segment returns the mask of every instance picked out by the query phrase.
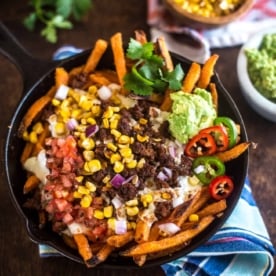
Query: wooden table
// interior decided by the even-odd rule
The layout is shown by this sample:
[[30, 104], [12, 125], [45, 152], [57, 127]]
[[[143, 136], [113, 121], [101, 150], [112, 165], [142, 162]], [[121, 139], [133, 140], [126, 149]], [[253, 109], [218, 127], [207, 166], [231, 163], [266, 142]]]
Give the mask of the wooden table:
[[[0, 126], [1, 142], [1, 169], [0, 202], [1, 217], [0, 222], [0, 275], [19, 275], [23, 276], [38, 275], [111, 275], [121, 275], [125, 273], [135, 275], [163, 275], [162, 271], [159, 267], [135, 271], [105, 271], [97, 269], [91, 271], [82, 266], [64, 258], [53, 258], [41, 259], [38, 254], [37, 245], [31, 242], [28, 237], [23, 223], [12, 204], [5, 179], [3, 168], [3, 145], [10, 118], [20, 98], [22, 87], [22, 78], [15, 66], [0, 54], [0, 106], [1, 122]], [[81, 48], [88, 48], [92, 46], [96, 38], [102, 37], [107, 39], [117, 31], [122, 31], [126, 39], [133, 35], [134, 29], [143, 29], [148, 33], [149, 29], [146, 23], [146, 1], [123, 1], [93, 0], [94, 8], [84, 22], [76, 24], [72, 31], [63, 31], [59, 33], [59, 42], [53, 45], [46, 42], [39, 35], [39, 31], [29, 32], [22, 26], [21, 21], [28, 11], [26, 5], [27, 1], [11, 0], [5, 2], [1, 8], [0, 18], [23, 45], [32, 55], [45, 59], [50, 59], [53, 53], [57, 48], [66, 44], [71, 44]], [[213, 50], [220, 55], [220, 57], [216, 68], [225, 87], [230, 93], [237, 104], [244, 119], [250, 141], [258, 143], [257, 150], [250, 150], [250, 158], [249, 177], [251, 181], [253, 193], [258, 204], [274, 244], [276, 243], [276, 205], [275, 201], [276, 181], [275, 163], [276, 157], [276, 144], [275, 140], [276, 130], [276, 124], [263, 119], [250, 108], [242, 97], [237, 78], [236, 61], [239, 47]]]

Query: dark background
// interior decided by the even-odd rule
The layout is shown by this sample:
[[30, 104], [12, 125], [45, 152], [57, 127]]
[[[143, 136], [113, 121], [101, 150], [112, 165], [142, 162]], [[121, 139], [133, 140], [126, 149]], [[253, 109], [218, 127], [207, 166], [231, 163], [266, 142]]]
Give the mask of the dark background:
[[[3, 147], [9, 120], [21, 96], [23, 80], [15, 66], [8, 60], [0, 54], [0, 112], [1, 158], [0, 203], [0, 275], [20, 275], [24, 276], [37, 275], [120, 275], [124, 273], [131, 274], [126, 271], [111, 271], [105, 272], [97, 269], [92, 271], [82, 266], [64, 258], [53, 258], [43, 259], [39, 258], [37, 246], [29, 240], [23, 223], [12, 204], [10, 199], [2, 165]], [[94, 7], [84, 21], [76, 24], [72, 31], [59, 31], [59, 40], [57, 44], [51, 44], [45, 41], [39, 34], [39, 28], [34, 32], [28, 32], [22, 24], [22, 20], [29, 12], [27, 1], [19, 0], [1, 1], [0, 10], [0, 18], [21, 43], [32, 55], [42, 59], [49, 60], [56, 49], [62, 46], [70, 44], [81, 48], [88, 48], [92, 47], [96, 39], [101, 37], [107, 39], [117, 31], [121, 31], [125, 40], [132, 36], [135, 29], [143, 29], [148, 33], [148, 27], [146, 21], [147, 5], [146, 1], [122, 0], [113, 1], [105, 0], [93, 1]], [[263, 119], [252, 110], [243, 99], [238, 82], [236, 68], [236, 63], [239, 47], [233, 47], [222, 49], [215, 49], [212, 51], [220, 55], [216, 68], [225, 87], [229, 92], [237, 104], [244, 119], [248, 134], [250, 140], [258, 144], [257, 150], [250, 150], [250, 157], [249, 176], [252, 186], [253, 193], [265, 222], [273, 243], [276, 244], [276, 205], [275, 201], [276, 181], [275, 163], [276, 157], [276, 124]], [[162, 275], [162, 271], [158, 268], [130, 272], [134, 275]]]

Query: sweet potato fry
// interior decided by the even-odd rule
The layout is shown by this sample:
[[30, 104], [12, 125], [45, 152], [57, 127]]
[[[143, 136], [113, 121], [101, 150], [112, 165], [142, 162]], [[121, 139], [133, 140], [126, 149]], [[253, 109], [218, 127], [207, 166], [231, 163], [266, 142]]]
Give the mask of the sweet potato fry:
[[166, 68], [169, 72], [173, 71], [174, 67], [174, 65], [172, 61], [171, 56], [166, 45], [165, 40], [163, 36], [159, 36], [161, 37], [157, 38], [156, 45], [157, 47], [156, 51], [162, 56], [165, 62], [165, 66]]
[[142, 44], [147, 43], [147, 38], [145, 32], [142, 30], [135, 30], [134, 35], [135, 33], [135, 40], [136, 40]]
[[193, 62], [190, 67], [185, 77], [184, 78], [182, 85], [182, 89], [184, 92], [191, 93], [199, 79], [201, 70], [201, 66], [198, 63], [194, 62]]
[[125, 54], [124, 51], [123, 46], [122, 33], [118, 32], [111, 37], [111, 47], [113, 52], [115, 67], [118, 77], [120, 85], [123, 87], [124, 83], [124, 81], [123, 79], [127, 71], [126, 66]]
[[18, 134], [21, 138], [23, 134], [31, 124], [33, 121], [48, 104], [50, 103], [51, 99], [52, 98], [47, 95], [44, 95], [34, 102], [32, 105], [28, 110], [24, 116], [20, 124], [18, 131]]
[[208, 205], [202, 209], [198, 212], [197, 211], [197, 215], [199, 216], [199, 218], [205, 217], [203, 216], [215, 215], [222, 212], [227, 208], [227, 204], [225, 199], [222, 199], [222, 200], [212, 203]]
[[74, 240], [76, 243], [79, 253], [82, 257], [84, 261], [90, 260], [92, 258], [93, 254], [88, 241], [87, 237], [83, 234], [74, 234], [73, 236]]
[[69, 75], [67, 71], [62, 67], [57, 67], [55, 70], [55, 81], [56, 87], [58, 87], [63, 84], [63, 85], [67, 85], [69, 80]]
[[218, 110], [218, 95], [216, 87], [216, 84], [211, 82], [209, 85], [212, 98], [213, 105], [215, 106], [217, 112]]
[[147, 241], [149, 237], [151, 226], [151, 224], [141, 219], [138, 219], [136, 226], [134, 238], [137, 243], [139, 243]]
[[40, 180], [37, 176], [33, 175], [32, 175], [28, 177], [23, 187], [23, 193], [26, 194], [30, 192], [32, 190], [36, 188], [37, 188], [41, 181]]
[[210, 82], [212, 75], [213, 77], [214, 71], [214, 67], [219, 57], [217, 54], [212, 54], [214, 55], [210, 56], [204, 64], [202, 68], [199, 80], [197, 86], [204, 89], [207, 88], [207, 87]]
[[133, 260], [137, 265], [141, 267], [142, 266], [143, 266], [147, 259], [147, 256], [149, 255], [144, 254], [146, 255], [133, 256]]
[[99, 252], [90, 259], [86, 263], [88, 267], [94, 267], [103, 262], [107, 259], [110, 254], [114, 249], [114, 247], [108, 244], [106, 244], [98, 251]]
[[124, 234], [117, 235], [113, 235], [108, 238], [106, 242], [110, 245], [114, 247], [121, 247], [123, 246], [132, 240], [133, 240], [134, 236], [134, 232], [133, 231], [129, 231]]
[[194, 228], [183, 231], [173, 236], [156, 241], [151, 241], [139, 244], [135, 246], [120, 253], [123, 256], [132, 256], [143, 255], [170, 249], [182, 244], [184, 244], [195, 236], [199, 234], [201, 232], [213, 221], [214, 217], [212, 216], [209, 216], [202, 218]]
[[34, 147], [34, 144], [30, 142], [26, 142], [26, 144], [25, 145], [22, 153], [20, 159], [21, 164], [23, 165], [28, 158], [31, 157], [32, 152]]
[[163, 111], [170, 111], [172, 106], [172, 101], [170, 96], [171, 92], [168, 88], [165, 92], [163, 100], [160, 106], [160, 109]]
[[234, 159], [238, 157], [242, 154], [248, 149], [251, 144], [251, 142], [243, 142], [239, 144], [238, 144], [232, 148], [228, 150], [223, 152], [219, 152], [214, 155], [219, 158], [222, 162], [227, 162]]
[[98, 39], [95, 44], [95, 45], [90, 54], [83, 69], [84, 74], [85, 73], [88, 73], [94, 71], [96, 68], [101, 58], [105, 52], [107, 48], [108, 44], [108, 42], [102, 39]]

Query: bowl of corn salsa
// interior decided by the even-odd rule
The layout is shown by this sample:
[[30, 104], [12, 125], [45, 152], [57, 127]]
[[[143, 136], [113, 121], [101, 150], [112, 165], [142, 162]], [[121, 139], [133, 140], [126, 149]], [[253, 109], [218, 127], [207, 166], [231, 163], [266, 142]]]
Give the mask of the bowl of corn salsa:
[[163, 0], [165, 6], [170, 13], [177, 22], [196, 28], [213, 28], [228, 24], [238, 19], [245, 14], [250, 10], [253, 4], [254, 0], [220, 0], [216, 1], [212, 0]]

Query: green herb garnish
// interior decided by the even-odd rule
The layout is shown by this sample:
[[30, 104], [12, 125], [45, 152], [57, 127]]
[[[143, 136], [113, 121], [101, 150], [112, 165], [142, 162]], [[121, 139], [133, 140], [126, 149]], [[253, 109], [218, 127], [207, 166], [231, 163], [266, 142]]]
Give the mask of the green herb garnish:
[[73, 25], [70, 20], [71, 18], [77, 21], [81, 20], [84, 16], [89, 10], [92, 6], [92, 0], [31, 0], [29, 3], [33, 10], [24, 20], [23, 23], [28, 30], [33, 31], [35, 27], [38, 22], [42, 23], [44, 26], [41, 31], [41, 35], [49, 42], [53, 43], [57, 42], [57, 29], [72, 29]]
[[132, 91], [136, 94], [143, 96], [149, 96], [154, 92], [158, 93], [162, 93], [168, 88], [176, 91], [181, 88], [182, 82], [184, 76], [184, 72], [180, 64], [176, 65], [173, 71], [169, 72], [164, 68], [164, 62], [163, 58], [159, 56], [154, 53], [154, 45], [151, 41], [143, 44], [131, 38], [128, 46], [127, 53], [128, 58], [135, 61], [135, 63], [132, 68], [131, 72], [127, 73], [124, 79], [126, 89]]

